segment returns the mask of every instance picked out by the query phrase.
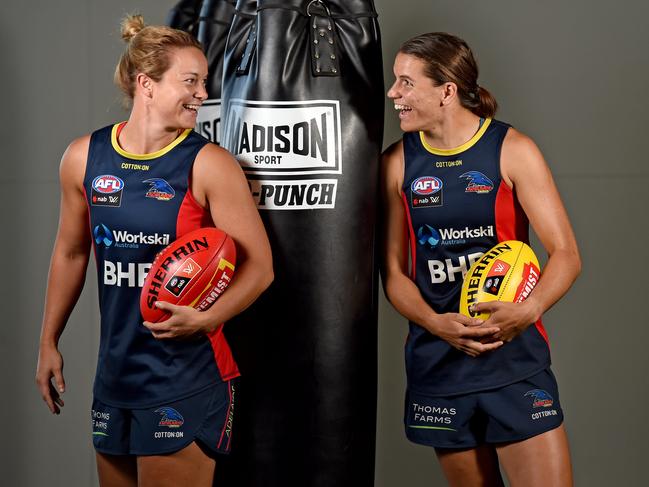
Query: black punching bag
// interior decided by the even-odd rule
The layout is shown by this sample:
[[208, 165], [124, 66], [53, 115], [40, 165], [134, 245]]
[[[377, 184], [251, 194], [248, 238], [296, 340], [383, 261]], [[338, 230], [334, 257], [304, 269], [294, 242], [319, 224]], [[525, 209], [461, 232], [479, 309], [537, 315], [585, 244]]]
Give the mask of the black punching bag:
[[180, 0], [170, 11], [167, 17], [166, 24], [174, 28], [186, 31], [196, 36], [196, 29], [198, 22], [200, 9], [201, 9], [202, 0]]
[[235, 155], [244, 169], [271, 242], [274, 260], [275, 281], [254, 305], [226, 325], [226, 333], [242, 373], [231, 456], [217, 467], [217, 485], [268, 487], [366, 487], [373, 486], [376, 418], [377, 276], [375, 237], [378, 189], [378, 160], [382, 142], [384, 97], [382, 62], [377, 17], [372, 0], [238, 0], [224, 58], [222, 145]]
[[221, 86], [223, 70], [223, 58], [227, 37], [235, 11], [235, 0], [203, 0], [199, 18], [196, 36], [199, 41], [203, 45], [208, 62], [208, 82], [207, 86], [208, 98], [203, 104], [199, 111], [196, 126], [196, 131], [216, 144], [220, 145], [221, 97]]

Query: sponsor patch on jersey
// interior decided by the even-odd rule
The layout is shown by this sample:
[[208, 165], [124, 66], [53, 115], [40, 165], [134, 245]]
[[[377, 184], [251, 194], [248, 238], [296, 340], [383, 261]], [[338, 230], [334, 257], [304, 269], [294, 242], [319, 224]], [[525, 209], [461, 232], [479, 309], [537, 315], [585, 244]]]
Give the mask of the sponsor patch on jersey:
[[94, 239], [97, 246], [102, 245], [109, 247], [113, 246], [123, 248], [140, 248], [141, 245], [152, 245], [165, 246], [170, 243], [170, 234], [165, 234], [157, 233], [149, 234], [142, 232], [138, 232], [137, 234], [131, 233], [125, 230], [112, 230], [102, 223], [100, 223], [93, 228]]
[[161, 178], [152, 178], [143, 181], [143, 183], [150, 185], [148, 190], [145, 195], [148, 198], [152, 198], [161, 201], [168, 201], [175, 197], [175, 191], [171, 185], [165, 180]]
[[453, 160], [449, 161], [443, 160], [445, 161], [436, 161], [435, 163], [435, 167], [438, 168], [448, 168], [462, 166], [464, 161], [460, 160]]
[[417, 231], [417, 239], [419, 244], [431, 249], [440, 245], [449, 246], [466, 244], [467, 240], [489, 237], [494, 237], [494, 229], [493, 225], [474, 227], [466, 227], [458, 229], [452, 227], [448, 228], [434, 228], [427, 224], [423, 224]]
[[443, 183], [441, 179], [433, 176], [423, 176], [414, 180], [411, 184], [411, 204], [412, 208], [438, 207], [443, 205]]
[[125, 184], [121, 178], [111, 175], [100, 175], [93, 179], [91, 186], [91, 205], [96, 206], [121, 207], [121, 204], [122, 195]]
[[469, 171], [459, 176], [460, 179], [463, 179], [468, 181], [465, 191], [467, 193], [486, 194], [493, 190], [494, 186], [493, 182], [486, 176], [482, 173], [477, 171]]
[[129, 162], [122, 162], [120, 166], [121, 169], [128, 170], [142, 171], [146, 171], [150, 170], [150, 166], [146, 164], [142, 164]]
[[494, 263], [485, 281], [483, 288], [483, 290], [487, 293], [497, 296], [505, 276], [509, 270], [511, 265], [501, 260], [497, 259]]
[[427, 247], [432, 249], [436, 247], [440, 243], [442, 239], [438, 231], [434, 228], [427, 224], [424, 224], [418, 229], [417, 234], [417, 240], [419, 245]]
[[97, 246], [102, 245], [106, 247], [111, 247], [114, 241], [113, 234], [107, 226], [103, 224], [98, 224], [100, 225], [96, 225], [93, 231], [95, 242]]
[[177, 428], [181, 427], [184, 423], [184, 418], [178, 411], [173, 408], [165, 406], [157, 409], [153, 412], [160, 414], [162, 417], [157, 426], [163, 426], [171, 428]]
[[187, 285], [197, 273], [199, 273], [202, 269], [192, 258], [188, 258], [185, 262], [183, 266], [179, 268], [169, 280], [165, 286], [166, 289], [177, 297], [179, 297], [187, 287]]

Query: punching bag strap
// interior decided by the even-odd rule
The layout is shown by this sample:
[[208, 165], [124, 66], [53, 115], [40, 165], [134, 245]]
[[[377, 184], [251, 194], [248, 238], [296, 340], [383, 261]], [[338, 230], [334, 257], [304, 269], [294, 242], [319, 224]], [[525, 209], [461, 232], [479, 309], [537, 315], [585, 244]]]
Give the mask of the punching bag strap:
[[256, 22], [253, 22], [246, 42], [246, 47], [242, 57], [236, 70], [237, 75], [242, 75], [247, 73], [250, 63], [251, 58], [256, 46], [257, 33], [256, 32], [257, 26]]
[[307, 7], [307, 14], [310, 20], [309, 27], [310, 32], [311, 62], [312, 74], [315, 76], [340, 76], [339, 61], [336, 47], [337, 45], [337, 37], [336, 33], [329, 9], [326, 6], [321, 0], [312, 0]]

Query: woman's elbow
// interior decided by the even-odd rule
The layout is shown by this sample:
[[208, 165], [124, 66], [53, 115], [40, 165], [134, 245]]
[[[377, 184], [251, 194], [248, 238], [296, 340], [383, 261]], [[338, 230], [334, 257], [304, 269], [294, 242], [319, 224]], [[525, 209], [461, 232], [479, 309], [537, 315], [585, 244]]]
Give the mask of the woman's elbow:
[[573, 259], [574, 271], [574, 277], [575, 281], [578, 278], [582, 271], [582, 262], [580, 254], [578, 250], [576, 248]]
[[269, 264], [265, 265], [261, 271], [259, 279], [260, 292], [265, 291], [271, 284], [274, 280], [274, 272], [273, 265], [271, 260]]

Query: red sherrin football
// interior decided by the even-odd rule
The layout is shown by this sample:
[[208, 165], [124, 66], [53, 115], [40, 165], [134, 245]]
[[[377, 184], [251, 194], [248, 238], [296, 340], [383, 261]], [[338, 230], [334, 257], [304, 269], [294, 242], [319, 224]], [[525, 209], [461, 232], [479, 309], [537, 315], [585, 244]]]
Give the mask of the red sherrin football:
[[201, 311], [207, 310], [223, 292], [233, 278], [236, 258], [235, 242], [224, 232], [215, 228], [200, 228], [183, 235], [158, 253], [148, 273], [141, 292], [140, 305], [141, 314], [145, 321], [156, 322], [165, 320], [170, 314], [154, 306], [157, 300], [169, 302], [173, 304], [191, 306]]

